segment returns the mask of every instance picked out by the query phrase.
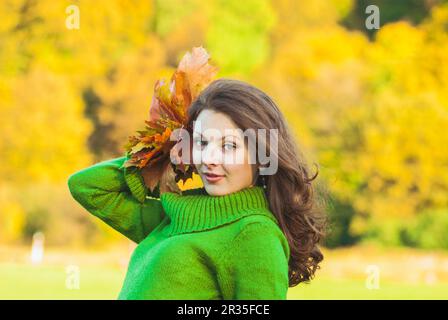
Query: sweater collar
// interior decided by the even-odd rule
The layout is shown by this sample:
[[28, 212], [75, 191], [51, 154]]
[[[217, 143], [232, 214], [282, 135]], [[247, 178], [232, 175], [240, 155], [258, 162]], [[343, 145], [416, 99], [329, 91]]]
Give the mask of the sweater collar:
[[266, 215], [278, 224], [277, 220], [269, 209], [269, 204], [263, 188], [259, 186], [252, 186], [240, 190], [236, 192], [220, 196], [214, 196], [210, 195], [202, 188], [184, 191], [182, 195], [170, 192], [163, 193], [160, 197], [161, 202], [165, 212], [170, 218], [170, 235], [190, 232], [201, 231], [217, 227], [237, 220], [245, 216], [256, 214]]

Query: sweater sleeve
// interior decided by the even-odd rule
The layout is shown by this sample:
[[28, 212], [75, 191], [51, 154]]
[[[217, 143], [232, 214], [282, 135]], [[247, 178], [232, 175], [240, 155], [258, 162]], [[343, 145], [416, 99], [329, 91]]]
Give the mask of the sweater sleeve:
[[224, 300], [285, 300], [289, 286], [288, 271], [289, 247], [286, 238], [279, 227], [265, 223], [256, 222], [248, 225], [234, 238], [225, 251], [220, 261], [221, 266], [218, 278], [222, 291]]
[[[165, 216], [159, 197], [159, 188], [154, 189], [154, 193], [150, 193], [143, 182], [143, 178], [138, 171], [123, 167], [124, 162], [128, 159], [128, 155], [100, 162], [76, 172], [69, 176], [68, 181], [68, 187], [73, 198], [83, 206], [86, 210], [106, 223], [113, 228], [133, 241], [139, 243], [162, 221]], [[147, 198], [148, 195], [153, 198]]]

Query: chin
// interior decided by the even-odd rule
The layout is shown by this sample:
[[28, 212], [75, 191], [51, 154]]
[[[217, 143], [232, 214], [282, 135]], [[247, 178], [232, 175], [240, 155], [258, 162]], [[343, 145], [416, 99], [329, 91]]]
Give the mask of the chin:
[[228, 185], [223, 185], [215, 184], [217, 185], [205, 183], [204, 185], [205, 189], [209, 195], [215, 196], [219, 196], [226, 195], [232, 193], [237, 192], [246, 187], [244, 186], [240, 186], [236, 188]]
[[205, 184], [205, 188], [208, 194], [214, 196], [219, 196], [224, 195], [229, 193], [226, 187], [217, 185]]

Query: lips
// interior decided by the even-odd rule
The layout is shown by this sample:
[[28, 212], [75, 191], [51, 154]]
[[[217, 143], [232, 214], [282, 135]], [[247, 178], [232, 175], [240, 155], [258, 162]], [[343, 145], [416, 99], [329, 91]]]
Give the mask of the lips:
[[210, 177], [222, 177], [225, 175], [220, 175], [206, 172], [203, 174]]
[[225, 176], [223, 175], [219, 175], [211, 173], [204, 173], [204, 175], [207, 181], [212, 183], [216, 182], [220, 180]]

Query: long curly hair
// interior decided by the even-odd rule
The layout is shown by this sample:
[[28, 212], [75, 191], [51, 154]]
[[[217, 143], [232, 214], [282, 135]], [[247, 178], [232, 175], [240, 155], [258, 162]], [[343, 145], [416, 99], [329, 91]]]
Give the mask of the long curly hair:
[[[187, 129], [191, 131], [193, 123], [203, 109], [208, 109], [222, 113], [230, 117], [238, 127], [244, 131], [248, 129], [264, 129], [268, 132], [272, 129], [278, 129], [277, 149], [278, 169], [274, 175], [257, 175], [256, 185], [261, 185], [262, 181], [267, 186], [266, 193], [270, 209], [276, 217], [282, 230], [288, 241], [290, 249], [289, 268], [289, 287], [295, 286], [302, 282], [307, 282], [314, 277], [316, 270], [320, 268], [319, 264], [324, 258], [319, 246], [326, 235], [327, 225], [327, 217], [321, 203], [317, 198], [313, 182], [318, 174], [318, 169], [312, 177], [302, 155], [298, 151], [297, 145], [282, 113], [272, 98], [259, 89], [245, 82], [231, 79], [219, 78], [205, 88], [189, 108]], [[254, 138], [257, 147], [263, 145], [271, 157], [275, 149], [270, 147], [270, 141], [258, 138]], [[259, 160], [257, 155], [257, 166], [259, 166]]]

